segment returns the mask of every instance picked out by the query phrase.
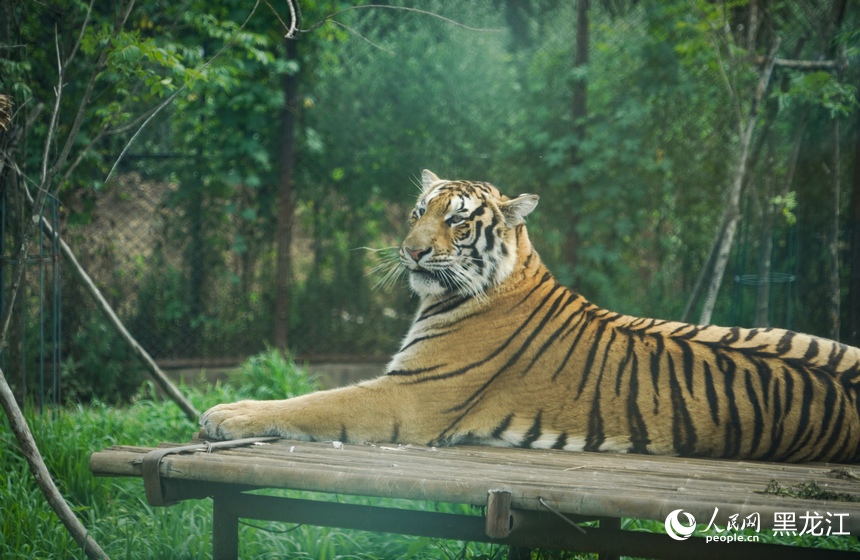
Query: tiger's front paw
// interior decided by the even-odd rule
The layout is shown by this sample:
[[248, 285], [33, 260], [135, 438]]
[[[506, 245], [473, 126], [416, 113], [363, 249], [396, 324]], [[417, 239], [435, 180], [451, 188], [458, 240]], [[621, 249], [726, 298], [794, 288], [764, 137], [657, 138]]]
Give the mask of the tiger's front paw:
[[232, 403], [218, 405], [211, 408], [202, 414], [199, 423], [206, 435], [212, 439], [229, 440], [259, 436], [276, 435], [267, 424], [268, 416], [264, 411], [265, 407], [262, 402], [246, 400]]

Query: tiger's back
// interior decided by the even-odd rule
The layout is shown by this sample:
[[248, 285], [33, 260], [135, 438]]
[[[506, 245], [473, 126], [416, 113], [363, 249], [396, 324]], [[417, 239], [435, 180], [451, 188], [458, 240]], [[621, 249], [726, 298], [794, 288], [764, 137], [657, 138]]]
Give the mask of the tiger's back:
[[447, 396], [446, 424], [430, 443], [469, 441], [491, 445], [798, 461], [821, 460], [860, 462], [860, 412], [856, 395], [860, 384], [860, 350], [828, 340], [777, 329], [748, 329], [701, 326], [621, 315], [601, 308], [556, 282], [534, 253], [515, 287], [491, 292], [487, 304], [456, 296], [422, 307], [407, 338], [389, 366], [388, 375], [428, 392]]
[[748, 329], [701, 326], [627, 316], [603, 309], [555, 281], [532, 246], [523, 220], [538, 203], [534, 194], [509, 199], [488, 183], [445, 181], [425, 171], [423, 189], [400, 251], [400, 262], [421, 302], [414, 322], [382, 377], [353, 386], [282, 401], [233, 403], [216, 407], [203, 414], [202, 425], [211, 436], [230, 438], [273, 434], [288, 437], [430, 444], [476, 443], [504, 446], [799, 461], [860, 462], [860, 350], [825, 339], [777, 329]]

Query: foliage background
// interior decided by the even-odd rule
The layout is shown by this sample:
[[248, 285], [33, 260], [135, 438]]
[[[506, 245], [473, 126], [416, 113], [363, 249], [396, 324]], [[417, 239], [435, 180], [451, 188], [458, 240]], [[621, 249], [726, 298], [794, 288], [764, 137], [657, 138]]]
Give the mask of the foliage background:
[[[6, 271], [26, 220], [21, 187], [38, 185], [43, 163], [58, 162], [49, 185], [60, 202], [59, 228], [134, 335], [159, 361], [239, 359], [259, 353], [276, 339], [277, 284], [288, 281], [288, 349], [299, 356], [387, 356], [397, 345], [416, 305], [404, 286], [373, 288], [403, 233], [421, 169], [428, 167], [444, 177], [489, 180], [509, 194], [534, 191], [543, 201], [529, 223], [533, 241], [557, 277], [603, 306], [628, 313], [678, 319], [692, 299], [694, 322], [703, 298], [691, 298], [725, 210], [740, 143], [739, 122], [749, 118], [761, 62], [779, 36], [779, 58], [813, 62], [811, 69], [778, 64], [763, 94], [739, 210], [741, 221], [713, 315], [713, 323], [787, 327], [859, 343], [860, 187], [857, 96], [860, 6], [846, 0], [669, 0], [657, 1], [463, 0], [393, 1], [383, 7], [333, 0], [301, 0], [305, 29], [291, 54], [283, 39], [284, 27], [267, 4], [248, 0], [113, 2], [0, 0], [0, 93], [13, 99], [11, 123], [0, 129], [0, 188], [3, 200], [0, 287], [10, 288]], [[190, 428], [173, 406], [137, 392], [141, 381], [133, 359], [65, 267], [57, 287], [39, 284], [44, 268], [31, 267], [11, 340], [0, 363], [22, 400], [35, 392], [41, 326], [56, 319], [61, 323], [62, 400], [79, 404], [59, 414], [28, 415], [52, 471], [77, 512], [116, 556], [146, 555], [151, 542], [163, 543], [160, 556], [208, 556], [209, 513], [198, 503], [162, 511], [147, 510], [133, 481], [93, 483], [86, 469], [86, 452], [122, 441], [149, 444], [187, 437]], [[0, 556], [80, 556], [41, 500], [5, 425], [0, 430], [0, 510]], [[249, 552], [334, 557], [336, 550], [363, 557], [438, 557], [453, 545], [301, 530], [286, 540], [245, 528], [242, 541]], [[282, 357], [269, 350], [246, 364], [236, 386], [185, 389], [200, 409], [216, 402], [310, 391], [303, 374], [274, 375], [266, 364]], [[292, 145], [292, 271], [278, 278], [278, 233], [284, 145]], [[45, 149], [58, 84], [57, 60], [66, 61], [57, 131]], [[584, 7], [588, 17], [587, 64], [577, 65], [578, 21]], [[763, 301], [758, 280], [776, 272], [793, 281], [773, 284]], [[38, 302], [62, 293], [60, 309], [37, 313]], [[491, 557], [500, 551], [477, 548], [461, 556]], [[296, 120], [292, 135], [282, 133], [285, 113]], [[586, 111], [576, 109], [582, 85], [587, 96]], [[844, 539], [830, 544], [838, 548], [857, 545]], [[289, 106], [287, 82], [297, 87]]]
[[[288, 346], [297, 356], [385, 356], [395, 349], [416, 305], [403, 285], [372, 289], [384, 271], [372, 273], [402, 238], [420, 170], [427, 167], [444, 177], [489, 180], [507, 193], [536, 192], [543, 198], [529, 225], [535, 245], [556, 275], [600, 305], [629, 313], [676, 319], [682, 316], [717, 230], [737, 162], [738, 122], [750, 109], [760, 66], [755, 57], [765, 56], [778, 35], [782, 59], [840, 61], [839, 70], [777, 66], [762, 100], [741, 206], [742, 220], [713, 316], [714, 323], [787, 327], [821, 335], [833, 335], [829, 319], [831, 244], [838, 246], [842, 337], [853, 342], [855, 318], [851, 314], [852, 199], [856, 180], [858, 5], [850, 2], [822, 3], [802, 0], [623, 2], [608, 0], [588, 2], [588, 64], [575, 66], [577, 4], [550, 0], [397, 3], [363, 10], [360, 2], [302, 1], [305, 28], [330, 19], [299, 37], [294, 58], [286, 55], [283, 25], [267, 5], [240, 0], [135, 3], [124, 23], [117, 18], [127, 4], [95, 5], [84, 28], [87, 4], [72, 0], [32, 3], [3, 0], [0, 90], [14, 98], [13, 128], [23, 131], [12, 154], [25, 185], [37, 175], [47, 123], [36, 107], [53, 103], [57, 54], [67, 56], [83, 27], [81, 49], [67, 73], [59, 137], [70, 131], [89, 82], [94, 83], [71, 154], [81, 156], [60, 172], [61, 231], [141, 344], [164, 364], [179, 359], [242, 359], [275, 342], [280, 151], [286, 141], [294, 144], [292, 270], [289, 276]], [[66, 270], [62, 283], [63, 384], [68, 399], [127, 399], [139, 382], [129, 358]], [[756, 289], [735, 279], [761, 274], [761, 250], [772, 239], [771, 270], [795, 278], [789, 284], [772, 284], [767, 316], [755, 317]], [[297, 84], [294, 135], [282, 137], [286, 78]], [[575, 84], [586, 84], [587, 113], [574, 116]], [[157, 106], [174, 93], [177, 97], [128, 143]], [[10, 349], [32, 357], [32, 331]], [[8, 164], [3, 170], [6, 196], [14, 192]], [[834, 210], [833, 175], [838, 171], [842, 180]], [[699, 298], [687, 318], [696, 321]], [[32, 314], [22, 329], [36, 329]], [[17, 239], [6, 238], [7, 255]]]

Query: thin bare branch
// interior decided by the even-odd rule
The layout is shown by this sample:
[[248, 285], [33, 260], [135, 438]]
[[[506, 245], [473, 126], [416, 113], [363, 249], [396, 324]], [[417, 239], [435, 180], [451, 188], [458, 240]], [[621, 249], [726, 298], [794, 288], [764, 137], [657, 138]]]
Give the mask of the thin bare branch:
[[295, 0], [286, 0], [288, 6], [290, 11], [291, 19], [291, 23], [285, 36], [287, 38], [292, 39], [296, 38], [301, 25], [301, 13], [300, 8]]
[[[791, 68], [801, 70], [837, 70], [843, 68], [844, 65], [847, 65], [847, 61], [839, 60], [809, 60], [787, 59], [777, 58], [774, 62], [775, 66]], [[767, 60], [765, 56], [757, 56], [752, 60], [758, 65], [764, 64]]]
[[[58, 67], [58, 76], [57, 85], [55, 88], [55, 103], [53, 108], [46, 135], [41, 165], [40, 180], [40, 188], [44, 188], [48, 177], [48, 162], [50, 155], [50, 150], [58, 120], [60, 104], [62, 96], [62, 89], [64, 80], [63, 67], [60, 55], [58, 33], [55, 25], [55, 44]], [[3, 346], [3, 336], [0, 334], [0, 350]], [[5, 326], [1, 334], [5, 335]]]
[[64, 66], [64, 73], [77, 53], [82, 42], [86, 29], [88, 26], [94, 2], [94, 0], [90, 0], [85, 17], [75, 44], [66, 59]]
[[[79, 132], [84, 120], [85, 115], [98, 75], [104, 67], [109, 52], [105, 48], [100, 55], [94, 67], [78, 108], [74, 121], [61, 151], [56, 160], [52, 166], [52, 175], [56, 173], [65, 163]], [[59, 189], [62, 183], [58, 183], [55, 188]]]
[[349, 32], [352, 33], [372, 46], [382, 51], [386, 52], [390, 54], [394, 54], [394, 51], [393, 51], [375, 43], [363, 35], [353, 28], [346, 25], [333, 19], [329, 22], [345, 29]]
[[291, 22], [289, 25], [282, 19], [280, 15], [271, 4], [268, 0], [264, 0], [267, 5], [286, 31], [286, 32], [284, 37], [288, 39], [296, 39], [302, 23], [302, 16], [300, 6], [293, 0], [286, 0], [290, 12]]
[[[97, 78], [105, 66], [110, 48], [110, 42], [104, 46], [94, 67], [80, 103], [75, 119], [60, 153], [52, 168], [51, 175], [56, 174], [66, 161], [76, 140], [85, 116], [86, 110], [93, 92]], [[125, 7], [115, 24], [113, 34], [115, 38], [124, 26], [136, 2], [131, 0]], [[71, 56], [77, 51], [87, 25], [93, 0], [92, 0], [82, 27], [80, 36]], [[56, 184], [55, 189], [60, 189], [64, 181], [60, 181]], [[71, 59], [69, 57], [64, 65], [63, 70], [67, 67]], [[64, 175], [64, 180], [71, 174], [67, 171]], [[79, 156], [76, 161], [80, 160]]]
[[2, 370], [0, 370], [0, 402], [7, 416], [20, 448], [39, 487], [49, 504], [66, 527], [73, 538], [90, 558], [107, 559], [107, 555], [77, 518], [57, 488], [46, 466], [33, 436], [6, 380]]
[[[150, 115], [157, 107], [153, 107], [128, 123], [116, 129], [109, 129], [109, 122], [105, 121], [97, 133], [95, 133], [88, 144], [78, 151], [77, 155], [74, 159], [66, 168], [61, 178], [58, 180], [57, 185], [64, 185], [80, 163], [93, 147], [106, 136], [116, 134], [122, 133], [135, 127], [139, 123]], [[131, 92], [126, 98], [121, 106], [117, 109], [117, 113], [121, 113], [130, 105], [136, 94], [144, 86], [141, 80], [132, 88]]]
[[501, 29], [477, 28], [469, 26], [448, 18], [436, 13], [416, 8], [401, 6], [367, 4], [369, 5], [362, 5], [349, 7], [335, 12], [327, 16], [322, 20], [308, 28], [299, 30], [302, 33], [308, 33], [313, 31], [330, 21], [334, 22], [333, 18], [339, 15], [350, 11], [366, 9], [386, 9], [413, 12], [439, 19], [448, 23], [471, 31], [482, 32], [499, 32], [504, 31]]
[[123, 29], [133, 9], [136, 0], [130, 0], [126, 6], [121, 16], [116, 19], [114, 23], [114, 33], [117, 34], [122, 29]]

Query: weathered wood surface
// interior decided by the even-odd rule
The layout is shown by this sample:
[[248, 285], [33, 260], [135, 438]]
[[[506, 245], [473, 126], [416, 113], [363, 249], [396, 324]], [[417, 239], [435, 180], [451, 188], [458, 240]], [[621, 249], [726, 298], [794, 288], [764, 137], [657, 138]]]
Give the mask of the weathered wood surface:
[[[842, 518], [842, 531], [860, 535], [860, 502], [805, 500], [763, 493], [773, 479], [784, 488], [814, 480], [822, 490], [848, 494], [860, 500], [860, 466], [817, 463], [800, 465], [746, 461], [699, 459], [620, 454], [509, 449], [466, 446], [443, 448], [343, 445], [280, 440], [246, 447], [164, 456], [158, 469], [162, 478], [357, 495], [471, 504], [486, 507], [489, 490], [511, 491], [511, 508], [547, 511], [541, 500], [563, 513], [587, 516], [629, 517], [664, 521], [670, 512], [679, 508], [693, 515], [699, 523], [708, 523], [718, 507], [717, 524], [724, 525], [730, 515], [739, 514], [738, 520], [758, 512], [762, 530], [773, 528], [774, 513], [795, 512], [798, 520], [808, 513], [849, 514]], [[149, 448], [118, 446], [91, 455], [91, 472], [104, 476], [141, 476], [141, 462]]]

